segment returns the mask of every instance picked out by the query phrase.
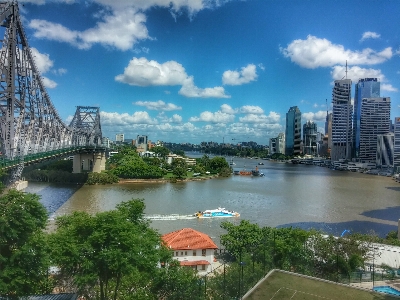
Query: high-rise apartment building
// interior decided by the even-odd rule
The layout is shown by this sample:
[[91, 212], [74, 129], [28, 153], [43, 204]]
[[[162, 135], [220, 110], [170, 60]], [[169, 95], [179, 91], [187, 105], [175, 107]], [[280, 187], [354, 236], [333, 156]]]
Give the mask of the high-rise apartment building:
[[301, 138], [301, 112], [297, 106], [292, 106], [289, 110], [286, 115], [286, 125], [285, 140], [286, 138], [285, 145], [285, 154], [290, 156], [293, 155], [295, 156], [300, 154]]
[[394, 147], [394, 133], [390, 132], [386, 134], [381, 134], [377, 135], [377, 141], [376, 162], [376, 166], [379, 167], [392, 167], [393, 165]]
[[271, 155], [276, 153], [285, 154], [285, 134], [283, 133], [279, 133], [277, 137], [273, 138], [270, 138], [269, 143], [269, 154]]
[[308, 120], [303, 126], [303, 152], [304, 154], [313, 155], [317, 155], [317, 125], [315, 122]]
[[148, 151], [148, 136], [144, 135], [138, 135], [135, 142], [136, 149], [139, 153]]
[[360, 131], [361, 109], [362, 99], [367, 98], [373, 98], [380, 97], [380, 83], [377, 78], [365, 78], [359, 80], [355, 87], [354, 105], [353, 126], [353, 155], [352, 153], [353, 158], [358, 158], [360, 150]]
[[344, 79], [342, 80], [335, 80], [332, 95], [332, 102], [333, 106], [332, 111], [332, 125], [331, 146], [332, 144], [331, 153], [331, 160], [336, 161], [340, 159], [350, 159], [351, 155], [353, 138], [352, 131], [352, 123], [353, 107], [351, 103], [351, 79]]
[[394, 172], [396, 173], [400, 173], [400, 117], [396, 117], [394, 120], [394, 155], [393, 162]]
[[385, 134], [389, 132], [391, 123], [390, 120], [390, 108], [391, 104], [390, 97], [379, 97], [375, 98], [363, 98], [361, 105], [360, 130], [360, 146], [359, 159], [363, 162], [376, 162], [377, 140], [377, 135]]
[[115, 142], [116, 140], [117, 144], [119, 141], [119, 143], [123, 143], [124, 141], [124, 134], [122, 133], [118, 134], [116, 134]]

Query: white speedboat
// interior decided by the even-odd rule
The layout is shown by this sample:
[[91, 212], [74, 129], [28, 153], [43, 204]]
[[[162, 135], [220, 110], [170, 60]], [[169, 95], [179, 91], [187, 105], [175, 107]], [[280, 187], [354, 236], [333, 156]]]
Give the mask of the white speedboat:
[[238, 217], [241, 215], [237, 212], [227, 210], [224, 208], [218, 207], [220, 208], [210, 210], [200, 211], [194, 214], [198, 218], [203, 218], [222, 217]]

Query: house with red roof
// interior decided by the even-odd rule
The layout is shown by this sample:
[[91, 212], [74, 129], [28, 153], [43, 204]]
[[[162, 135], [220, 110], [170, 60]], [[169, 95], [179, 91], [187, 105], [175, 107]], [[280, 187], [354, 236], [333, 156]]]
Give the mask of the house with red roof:
[[182, 266], [190, 267], [202, 274], [204, 274], [212, 271], [212, 264], [214, 260], [214, 251], [219, 248], [217, 246], [208, 235], [190, 228], [184, 228], [164, 235], [163, 234], [162, 238], [166, 246], [173, 251], [173, 257], [179, 261]]

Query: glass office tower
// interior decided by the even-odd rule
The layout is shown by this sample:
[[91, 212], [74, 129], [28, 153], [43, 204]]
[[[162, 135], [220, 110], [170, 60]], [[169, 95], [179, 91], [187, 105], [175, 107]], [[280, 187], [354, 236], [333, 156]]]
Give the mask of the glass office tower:
[[286, 130], [285, 135], [286, 139], [285, 144], [285, 154], [291, 156], [295, 156], [300, 154], [301, 140], [301, 112], [297, 106], [291, 107], [286, 115]]
[[377, 78], [365, 78], [359, 80], [357, 84], [355, 84], [354, 108], [353, 123], [353, 151], [352, 158], [359, 158], [360, 148], [360, 128], [361, 112], [362, 98], [375, 98], [380, 97], [380, 83]]

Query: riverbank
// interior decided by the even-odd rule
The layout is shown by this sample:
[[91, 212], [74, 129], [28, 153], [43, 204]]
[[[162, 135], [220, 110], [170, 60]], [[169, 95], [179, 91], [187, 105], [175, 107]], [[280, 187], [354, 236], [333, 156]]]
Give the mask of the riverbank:
[[197, 181], [201, 181], [216, 178], [219, 176], [217, 175], [210, 175], [212, 176], [202, 177], [194, 177], [182, 179], [177, 179], [173, 178], [167, 179], [163, 178], [157, 179], [120, 179], [118, 183], [123, 184], [142, 183], [169, 183], [182, 182]]

